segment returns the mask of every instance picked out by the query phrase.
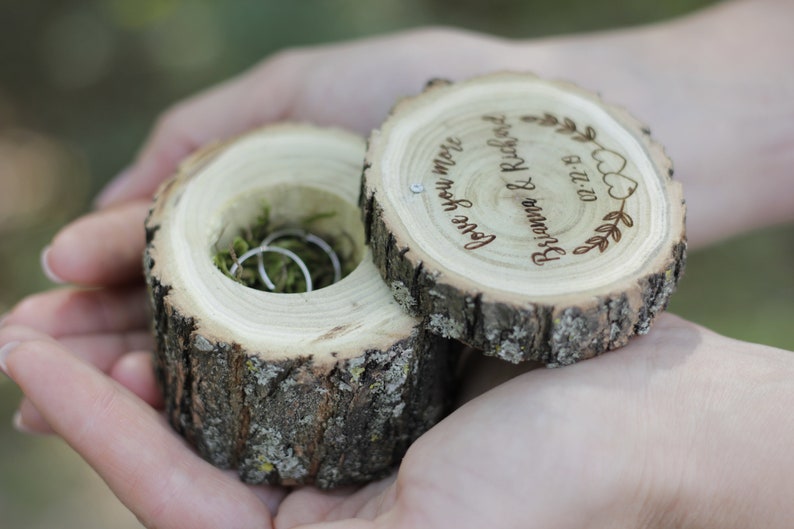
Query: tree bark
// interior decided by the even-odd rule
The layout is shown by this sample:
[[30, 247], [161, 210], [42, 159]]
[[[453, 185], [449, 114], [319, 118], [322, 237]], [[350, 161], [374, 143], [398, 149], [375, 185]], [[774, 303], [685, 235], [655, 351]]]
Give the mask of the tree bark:
[[[183, 164], [175, 178], [161, 188], [147, 222], [145, 268], [153, 309], [157, 342], [156, 371], [164, 391], [167, 415], [172, 425], [210, 462], [222, 468], [236, 468], [245, 482], [289, 485], [312, 484], [325, 488], [372, 480], [391, 472], [412, 441], [438, 421], [448, 409], [455, 359], [446, 340], [428, 334], [418, 320], [403, 313], [378, 275], [364, 242], [356, 203], [364, 141], [346, 133], [303, 126], [277, 126], [261, 130], [226, 144], [204, 150]], [[335, 285], [305, 294], [277, 294], [249, 289], [225, 276], [211, 264], [212, 250], [255, 210], [262, 198], [269, 199], [274, 219], [287, 221], [323, 212], [331, 204], [337, 213], [323, 229], [342, 233], [356, 242], [359, 267]]]
[[566, 365], [624, 345], [631, 335], [647, 332], [655, 316], [664, 309], [682, 273], [685, 261], [684, 204], [680, 185], [672, 180], [672, 165], [660, 146], [651, 140], [649, 130], [624, 111], [603, 103], [598, 97], [565, 83], [543, 81], [532, 75], [502, 73], [458, 83], [432, 82], [423, 94], [400, 102], [380, 129], [371, 135], [360, 199], [370, 246], [379, 272], [407, 311], [424, 318], [430, 331], [461, 341], [510, 362], [537, 360], [553, 365]]

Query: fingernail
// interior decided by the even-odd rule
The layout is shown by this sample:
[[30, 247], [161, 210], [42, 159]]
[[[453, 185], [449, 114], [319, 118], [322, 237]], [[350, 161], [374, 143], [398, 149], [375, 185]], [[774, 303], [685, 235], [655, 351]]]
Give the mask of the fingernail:
[[49, 257], [51, 250], [51, 246], [47, 246], [42, 250], [40, 258], [41, 267], [43, 272], [48, 279], [52, 282], [58, 284], [65, 284], [66, 282], [61, 278], [54, 273], [51, 268], [49, 264]]
[[13, 417], [13, 427], [19, 432], [25, 434], [31, 435], [37, 433], [25, 424], [23, 418], [21, 411], [17, 410]]
[[99, 209], [104, 208], [113, 203], [121, 196], [128, 186], [129, 179], [131, 171], [130, 167], [123, 170], [112, 180], [108, 183], [98, 195], [94, 202], [94, 206]]
[[6, 344], [0, 348], [0, 369], [4, 374], [8, 375], [8, 371], [6, 361], [7, 356], [21, 343], [17, 341], [13, 341]]

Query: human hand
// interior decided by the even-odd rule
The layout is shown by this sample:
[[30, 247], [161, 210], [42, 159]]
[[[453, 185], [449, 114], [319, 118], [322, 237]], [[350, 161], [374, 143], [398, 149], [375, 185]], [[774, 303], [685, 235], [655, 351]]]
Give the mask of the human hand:
[[[30, 398], [22, 416], [30, 429], [51, 425], [106, 479], [120, 499], [151, 527], [202, 527], [200, 517], [212, 526], [265, 527], [274, 512], [276, 527], [382, 514], [381, 527], [423, 527], [413, 511], [456, 521], [454, 512], [481, 525], [485, 522], [467, 509], [487, 514], [489, 526], [524, 527], [528, 518], [548, 527], [567, 527], [581, 518], [607, 517], [601, 526], [642, 526], [630, 517], [643, 515], [659, 524], [694, 512], [691, 526], [709, 527], [696, 516], [710, 517], [714, 511], [742, 520], [724, 505], [764, 511], [753, 523], [779, 511], [755, 500], [774, 501], [778, 492], [788, 494], [785, 479], [789, 461], [773, 459], [793, 432], [782, 410], [790, 400], [790, 354], [728, 340], [670, 317], [658, 320], [650, 336], [634, 339], [628, 347], [575, 367], [532, 372], [490, 391], [466, 405], [415, 443], [395, 481], [382, 481], [355, 492], [323, 493], [309, 487], [289, 494], [269, 487], [245, 487], [232, 474], [218, 471], [195, 456], [152, 409], [160, 404], [148, 353], [123, 354], [129, 349], [149, 349], [145, 294], [127, 283], [140, 274], [136, 267], [144, 237], [117, 237], [125, 224], [108, 223], [108, 214], [144, 218], [147, 202], [126, 204], [88, 217], [67, 229], [54, 241], [51, 259], [57, 273], [85, 284], [117, 285], [87, 291], [63, 290], [31, 297], [12, 312], [0, 334], [0, 347], [16, 340], [24, 343], [7, 358], [10, 372]], [[60, 257], [72, 238], [101, 241], [71, 262]], [[110, 379], [68, 355], [64, 348], [39, 332], [55, 333], [63, 344], [109, 373]], [[489, 372], [474, 368], [465, 385], [489, 389], [495, 382]], [[741, 484], [753, 478], [766, 485], [748, 494]], [[164, 505], [163, 490], [184, 483], [177, 494]], [[128, 261], [102, 258], [128, 252]], [[577, 514], [564, 506], [585, 504]], [[543, 517], [563, 517], [546, 525]], [[432, 518], [427, 527], [445, 526]], [[772, 375], [782, 382], [769, 384]], [[644, 506], [633, 513], [630, 505]]]
[[[90, 290], [59, 290], [30, 298], [13, 310], [0, 334], [0, 347], [15, 340], [24, 343], [7, 357], [8, 370], [28, 396], [21, 414], [23, 425], [35, 432], [54, 428], [104, 477], [118, 497], [150, 527], [208, 526], [279, 527], [381, 516], [375, 527], [468, 527], [525, 527], [528, 520], [545, 527], [580, 527], [584, 520], [596, 527], [639, 526], [642, 517], [660, 526], [679, 515], [690, 526], [709, 527], [714, 512], [722, 512], [727, 519], [743, 520], [728, 508], [757, 509], [768, 515], [782, 512], [762, 505], [785, 493], [789, 460], [775, 460], [794, 431], [781, 409], [791, 398], [791, 357], [788, 353], [728, 340], [671, 317], [660, 318], [649, 336], [635, 339], [625, 348], [569, 368], [533, 371], [489, 391], [470, 402], [415, 443], [396, 477], [357, 490], [325, 493], [309, 487], [290, 493], [269, 487], [246, 487], [232, 473], [219, 471], [194, 455], [155, 411], [161, 404], [148, 353], [125, 353], [151, 348], [144, 291], [135, 282], [144, 238], [126, 218], [144, 219], [148, 203], [134, 202], [92, 214], [62, 232], [52, 245], [51, 260], [56, 272], [72, 281], [106, 287]], [[492, 372], [475, 365], [466, 378], [467, 389], [475, 394], [496, 384]], [[74, 239], [97, 241], [77, 257], [67, 250]], [[506, 379], [515, 374], [509, 366], [492, 359], [481, 359], [487, 368], [507, 369]], [[766, 487], [747, 492], [742, 482], [757, 477]], [[107, 377], [76, 359], [79, 354], [107, 373]], [[340, 521], [343, 527], [367, 526], [365, 522]], [[729, 528], [729, 522], [718, 517], [713, 527]], [[57, 335], [59, 343], [41, 333]]]
[[[128, 175], [113, 186], [100, 201], [104, 205], [117, 205], [78, 221], [61, 232], [43, 258], [46, 270], [61, 280], [91, 287], [114, 287], [104, 292], [46, 294], [24, 304], [15, 312], [37, 314], [43, 304], [69, 313], [73, 298], [97, 298], [117, 307], [120, 315], [132, 311], [139, 317], [125, 332], [135, 350], [146, 346], [142, 286], [138, 289], [134, 306], [121, 302], [137, 291], [117, 287], [141, 278], [142, 223], [147, 205], [122, 202], [138, 198], [146, 200], [188, 152], [210, 140], [228, 137], [261, 123], [281, 119], [297, 119], [344, 126], [364, 132], [377, 125], [398, 96], [410, 93], [430, 77], [460, 78], [491, 70], [529, 68], [549, 77], [570, 77], [587, 87], [600, 89], [610, 99], [625, 101], [630, 108], [660, 124], [663, 134], [672, 141], [676, 164], [688, 187], [690, 246], [780, 218], [780, 205], [794, 195], [782, 188], [793, 183], [774, 156], [762, 157], [779, 170], [762, 170], [752, 153], [763, 149], [760, 144], [724, 150], [753, 162], [749, 168], [720, 154], [720, 162], [707, 172], [696, 168], [714, 161], [708, 152], [721, 150], [710, 143], [714, 137], [700, 132], [687, 121], [693, 116], [739, 120], [728, 108], [743, 108], [725, 96], [715, 102], [712, 86], [717, 78], [726, 87], [746, 79], [746, 73], [726, 68], [726, 59], [710, 61], [690, 53], [675, 65], [688, 70], [685, 80], [670, 67], [670, 57], [690, 44], [693, 36], [715, 34], [707, 51], [714, 54], [725, 23], [759, 17], [767, 21], [762, 46], [773, 45], [782, 19], [776, 9], [786, 9], [785, 3], [755, 2], [752, 9], [745, 3], [733, 3], [712, 13], [676, 23], [605, 34], [514, 43], [454, 30], [424, 30], [349, 44], [289, 51], [267, 60], [243, 76], [184, 103], [164, 115]], [[85, 333], [80, 326], [107, 316], [100, 310], [65, 320], [80, 322], [76, 330], [63, 323], [38, 327], [68, 340]], [[88, 348], [86, 354], [103, 351], [107, 359], [96, 359], [109, 369], [117, 358], [124, 358], [116, 374], [123, 378], [125, 366], [134, 367], [133, 358], [123, 357], [119, 341], [114, 337], [116, 347]], [[765, 172], [767, 185], [746, 187], [728, 184], [744, 179], [744, 172]], [[23, 424], [34, 424], [35, 413], [23, 402]], [[760, 110], [777, 112], [794, 101], [790, 97], [784, 102]], [[723, 184], [713, 187], [706, 181], [716, 174]], [[765, 200], [752, 195], [769, 192], [773, 198]], [[683, 81], [689, 85], [686, 94], [677, 89]], [[767, 62], [753, 64], [753, 68], [764, 68]], [[768, 119], [777, 126], [786, 120]], [[754, 90], [765, 90], [763, 82]], [[781, 208], [790, 214], [794, 207]], [[103, 341], [92, 337], [93, 345]], [[725, 211], [739, 212], [726, 216]]]
[[[409, 450], [396, 476], [355, 490], [324, 492], [309, 487], [290, 491], [243, 485], [234, 475], [214, 468], [193, 454], [150, 406], [45, 335], [25, 327], [10, 325], [0, 330], [0, 347], [19, 342], [5, 357], [5, 368], [52, 427], [96, 469], [115, 493], [148, 527], [168, 528], [239, 527], [296, 527], [310, 524], [313, 529], [352, 528], [522, 527], [533, 526], [560, 529], [587, 527], [766, 527], [788, 527], [794, 485], [789, 478], [794, 461], [787, 455], [794, 424], [785, 404], [794, 398], [794, 359], [789, 352], [733, 341], [671, 316], [662, 316], [650, 335], [632, 340], [624, 349], [566, 368], [527, 372], [467, 403], [419, 439]], [[466, 384], [477, 384], [483, 370], [474, 369]]]
[[[674, 161], [677, 178], [684, 183], [688, 209], [690, 243], [697, 245], [773, 223], [794, 219], [794, 180], [789, 179], [794, 131], [785, 117], [794, 114], [794, 69], [778, 67], [791, 59], [786, 52], [794, 43], [788, 22], [794, 14], [794, 3], [760, 0], [753, 2], [727, 2], [684, 19], [627, 30], [522, 41], [499, 39], [479, 34], [448, 29], [427, 29], [334, 45], [286, 50], [269, 58], [242, 75], [179, 104], [163, 115], [133, 165], [103, 193], [97, 204], [104, 206], [138, 198], [148, 198], [186, 155], [208, 142], [225, 139], [267, 122], [293, 120], [345, 127], [366, 135], [381, 123], [396, 99], [416, 93], [431, 78], [459, 79], [499, 70], [529, 70], [544, 77], [570, 80], [602, 95], [607, 102], [620, 104], [652, 127], [654, 137], [664, 145]], [[763, 175], [763, 184], [757, 184], [757, 175]]]
[[[142, 272], [142, 254], [145, 245], [143, 223], [149, 207], [149, 201], [134, 201], [81, 218], [63, 229], [42, 256], [46, 274], [61, 283], [69, 283], [80, 286], [69, 286], [30, 296], [19, 303], [3, 320], [4, 325], [23, 325], [56, 339], [67, 349], [133, 390], [143, 399], [155, 406], [162, 399], [152, 377], [148, 356], [154, 345], [150, 324], [151, 320]], [[27, 399], [23, 399], [15, 419], [18, 428], [33, 433], [51, 433], [49, 426]]]
[[[162, 120], [126, 178], [100, 202], [107, 207], [61, 232], [44, 258], [49, 269], [63, 280], [102, 289], [87, 292], [67, 291], [41, 295], [23, 303], [9, 318], [9, 323], [31, 324], [58, 337], [70, 349], [82, 355], [155, 406], [159, 397], [151, 379], [147, 354], [125, 354], [126, 350], [149, 350], [143, 287], [125, 286], [140, 278], [140, 227], [147, 206], [123, 201], [147, 197], [187, 153], [206, 142], [230, 136], [262, 123], [280, 119], [305, 119], [321, 124], [335, 124], [365, 132], [379, 123], [396, 97], [415, 92], [429, 77], [459, 78], [497, 69], [530, 69], [544, 76], [571, 78], [586, 87], [600, 90], [608, 101], [621, 101], [654, 126], [655, 135], [669, 146], [681, 179], [688, 185], [691, 242], [699, 243], [780, 218], [792, 194], [780, 190], [788, 184], [779, 156], [755, 157], [783, 137], [780, 129], [787, 121], [774, 119], [791, 99], [752, 98], [769, 85], [733, 92], [738, 78], [744, 82], [749, 74], [726, 68], [727, 59], [713, 60], [726, 42], [715, 39], [701, 52], [713, 55], [703, 58], [692, 52], [699, 42], [693, 35], [709, 35], [696, 16], [696, 21], [635, 31], [525, 43], [503, 41], [461, 32], [432, 30], [331, 47], [289, 51], [267, 61], [244, 76], [172, 110]], [[713, 17], [711, 29], [725, 27], [728, 15], [744, 20], [742, 27], [763, 28], [766, 46], [787, 49], [772, 37], [787, 17], [773, 14], [766, 23], [746, 23], [746, 2], [721, 9], [722, 17]], [[707, 123], [736, 123], [749, 118], [769, 124], [755, 139], [735, 145], [723, 134], [711, 134]], [[34, 431], [49, 427], [29, 402], [23, 403], [22, 424]], [[756, 172], [766, 173], [769, 185], [746, 189], [733, 184]], [[753, 79], [773, 78], [761, 71], [775, 62], [753, 61]], [[747, 99], [767, 103], [747, 108]], [[43, 317], [61, 313], [66, 319]], [[726, 219], [725, 210], [737, 213]], [[720, 70], [717, 78], [709, 68]], [[758, 39], [743, 39], [758, 45]]]

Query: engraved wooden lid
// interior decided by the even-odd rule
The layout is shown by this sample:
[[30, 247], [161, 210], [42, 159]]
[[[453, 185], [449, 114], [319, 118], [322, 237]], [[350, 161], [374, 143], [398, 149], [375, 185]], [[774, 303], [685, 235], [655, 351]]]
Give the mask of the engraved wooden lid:
[[547, 81], [530, 74], [499, 73], [458, 83], [432, 82], [422, 95], [401, 101], [370, 139], [361, 198], [368, 240], [378, 268], [397, 299], [409, 312], [425, 317], [426, 325], [436, 333], [460, 340], [508, 361], [538, 360], [551, 364], [568, 364], [625, 344], [630, 335], [647, 332], [653, 317], [664, 309], [683, 269], [685, 257], [684, 206], [680, 184], [672, 180], [672, 165], [660, 146], [651, 140], [648, 129], [621, 109], [603, 103], [598, 97], [568, 83]]

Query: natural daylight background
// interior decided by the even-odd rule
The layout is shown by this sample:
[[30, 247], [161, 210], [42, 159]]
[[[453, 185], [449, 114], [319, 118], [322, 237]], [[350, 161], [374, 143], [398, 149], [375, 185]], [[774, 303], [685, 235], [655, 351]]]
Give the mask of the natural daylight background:
[[[148, 0], [0, 0], [0, 314], [27, 294], [51, 287], [39, 271], [39, 253], [60, 225], [90, 208], [90, 197], [131, 159], [158, 113], [174, 101], [239, 72], [279, 48], [353, 38], [427, 24], [455, 25], [512, 37], [528, 37], [629, 25], [669, 18], [709, 4], [710, 0], [560, 0], [552, 3], [539, 0], [319, 0], [276, 1]], [[735, 239], [691, 255], [687, 274], [670, 310], [731, 336], [794, 350], [794, 226], [783, 226]], [[20, 394], [16, 387], [0, 375], [0, 529], [137, 528], [141, 527], [69, 448], [57, 439], [18, 435], [10, 425]]]

